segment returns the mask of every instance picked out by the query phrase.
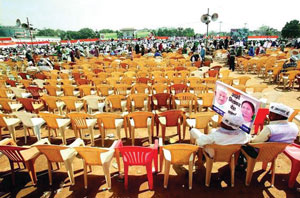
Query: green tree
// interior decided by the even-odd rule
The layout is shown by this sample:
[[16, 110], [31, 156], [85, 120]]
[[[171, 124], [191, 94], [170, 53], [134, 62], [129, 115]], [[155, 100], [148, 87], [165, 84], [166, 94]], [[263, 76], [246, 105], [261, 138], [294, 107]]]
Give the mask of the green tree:
[[281, 32], [283, 38], [295, 38], [300, 37], [300, 25], [298, 20], [293, 20], [291, 21], [286, 23]]
[[47, 28], [48, 29], [38, 30], [38, 34], [37, 32], [36, 36], [54, 36], [52, 37], [57, 36], [58, 36], [55, 30]]
[[78, 32], [79, 36], [80, 39], [95, 38], [96, 36], [96, 34], [92, 29], [88, 28], [83, 28], [82, 30], [81, 28]]
[[110, 29], [103, 29], [98, 31], [100, 33], [114, 33], [114, 31]]

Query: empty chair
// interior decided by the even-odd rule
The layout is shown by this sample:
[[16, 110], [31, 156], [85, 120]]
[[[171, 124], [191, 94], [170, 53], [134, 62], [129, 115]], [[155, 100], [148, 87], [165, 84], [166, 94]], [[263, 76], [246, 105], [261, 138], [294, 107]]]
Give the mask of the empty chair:
[[63, 95], [63, 91], [58, 91], [58, 88], [56, 86], [50, 85], [46, 85], [44, 86], [47, 91], [47, 93], [51, 96], [62, 96]]
[[[204, 130], [204, 134], [208, 134], [209, 123], [212, 119], [212, 116], [216, 113], [210, 112], [199, 112], [201, 113], [192, 114], [186, 118], [186, 123], [184, 123], [184, 128], [186, 124], [189, 128], [193, 128], [202, 129]], [[192, 137], [190, 137], [191, 141], [192, 143]]]
[[26, 134], [27, 130], [29, 134], [29, 128], [33, 128], [32, 129], [38, 140], [41, 140], [41, 127], [45, 122], [42, 118], [38, 118], [36, 114], [34, 114], [27, 112], [14, 112], [13, 114], [17, 116], [21, 121], [23, 125], [25, 138], [25, 143], [27, 143], [27, 136]]
[[[33, 184], [35, 186], [37, 182], [37, 178], [35, 169], [34, 165], [35, 161], [39, 155], [39, 151], [34, 147], [29, 148], [25, 147], [17, 146], [14, 140], [12, 139], [5, 139], [1, 141], [0, 142], [0, 152], [1, 152], [5, 155], [6, 155], [9, 160], [11, 169], [12, 177], [12, 182], [14, 186], [15, 184], [15, 180], [14, 163], [23, 163], [28, 171], [30, 177]], [[31, 146], [33, 146], [37, 144], [43, 144], [47, 143], [50, 144], [48, 140], [44, 139], [40, 141]]]
[[83, 138], [83, 134], [82, 133], [83, 129], [87, 129], [89, 130], [89, 134], [91, 141], [91, 145], [94, 146], [94, 127], [97, 121], [94, 117], [88, 114], [84, 113], [70, 113], [66, 115], [71, 119], [72, 127], [75, 133], [75, 135], [77, 138], [79, 134], [79, 137]]
[[61, 137], [62, 137], [62, 141], [65, 146], [67, 144], [66, 140], [65, 131], [66, 127], [71, 123], [70, 119], [64, 119], [64, 117], [59, 115], [48, 113], [39, 113], [39, 116], [44, 119], [48, 127], [48, 136], [50, 139], [50, 131], [52, 128], [57, 136], [57, 134], [56, 129], [57, 131], [58, 129]]
[[22, 104], [18, 103], [15, 103], [15, 101], [5, 98], [0, 98], [0, 102], [1, 108], [4, 112], [9, 112], [9, 113], [17, 111], [21, 108], [22, 108]]
[[57, 109], [62, 116], [62, 110], [65, 104], [56, 97], [54, 96], [50, 96], [44, 95], [41, 99], [47, 104], [48, 108], [48, 110], [54, 113]]
[[31, 92], [31, 94], [34, 100], [35, 99], [40, 99], [41, 95], [41, 93], [42, 89], [38, 87], [35, 87], [31, 86], [26, 88], [27, 89], [30, 94]]
[[291, 161], [291, 168], [288, 185], [290, 187], [288, 188], [293, 188], [294, 185], [296, 181], [297, 176], [300, 170], [300, 145], [294, 143], [290, 145], [289, 145], [285, 148], [284, 153], [287, 157], [288, 156]]
[[22, 104], [26, 111], [33, 113], [33, 112], [38, 113], [44, 106], [42, 102], [38, 100], [35, 100], [31, 98], [17, 98], [17, 102], [18, 101]]
[[77, 154], [76, 150], [71, 148], [85, 145], [82, 139], [76, 139], [73, 143], [68, 146], [50, 145], [36, 145], [36, 147], [40, 152], [46, 156], [48, 164], [48, 170], [49, 182], [51, 186], [52, 184], [52, 170], [53, 168], [52, 163], [64, 163], [66, 169], [71, 183], [73, 185], [75, 184], [73, 168], [73, 164], [72, 163]]
[[82, 108], [84, 104], [82, 103], [84, 102], [79, 99], [73, 96], [66, 96], [59, 98], [65, 103], [66, 107], [68, 113], [73, 111], [80, 112], [80, 111]]
[[145, 111], [149, 111], [150, 109], [150, 96], [147, 94], [142, 93], [139, 93], [135, 94], [130, 94], [127, 98], [127, 107], [128, 111], [134, 112], [137, 109], [144, 109]]
[[11, 87], [10, 89], [12, 90], [16, 97], [17, 98], [27, 98], [31, 96], [31, 94], [27, 92], [26, 91], [25, 89], [21, 89], [17, 87]]
[[[167, 127], [177, 127], [177, 133], [179, 137], [179, 141], [181, 141], [181, 124], [182, 126], [185, 120], [184, 112], [180, 110], [170, 110], [168, 111], [167, 111], [157, 114], [156, 122], [157, 136], [159, 135], [159, 126], [161, 126], [162, 134], [162, 139], [164, 143], [165, 141], [166, 126]], [[183, 128], [183, 137], [185, 137], [185, 128]]]
[[80, 147], [75, 147], [75, 149], [78, 153], [82, 159], [84, 171], [84, 186], [86, 190], [88, 184], [87, 180], [87, 166], [98, 165], [102, 166], [108, 188], [109, 189], [111, 189], [111, 179], [110, 172], [109, 170], [111, 161], [114, 155], [114, 148], [116, 145], [117, 141], [115, 141], [110, 148], [104, 148], [88, 147], [84, 146]]
[[125, 122], [124, 126], [126, 134], [127, 132], [127, 126], [128, 126], [132, 141], [132, 145], [134, 145], [135, 135], [135, 129], [140, 128], [147, 128], [148, 130], [149, 143], [152, 144], [153, 133], [154, 127], [154, 114], [151, 112], [132, 112], [125, 116]]
[[65, 96], [79, 96], [80, 92], [81, 91], [76, 91], [74, 86], [72, 85], [63, 85], [62, 87], [64, 95]]
[[152, 102], [152, 109], [157, 110], [161, 110], [162, 107], [166, 108], [167, 110], [171, 109], [171, 105], [172, 95], [168, 93], [156, 93], [158, 94], [153, 94], [151, 98]]
[[126, 102], [125, 97], [121, 95], [108, 95], [110, 96], [106, 97], [105, 102], [106, 111], [114, 112], [114, 110], [118, 109], [122, 111], [123, 112], [125, 112]]
[[93, 110], [97, 110], [97, 111], [101, 112], [105, 111], [102, 109], [105, 107], [105, 103], [103, 101], [102, 103], [102, 98], [100, 96], [92, 95], [87, 95], [89, 96], [85, 96], [82, 98], [85, 102], [84, 105], [86, 113], [87, 111], [90, 115], [91, 114]]
[[2, 128], [6, 128], [8, 129], [12, 139], [16, 142], [15, 128], [21, 121], [21, 120], [17, 118], [13, 118], [12, 116], [8, 117], [8, 115], [0, 114], [0, 139], [2, 139]]
[[[104, 140], [106, 136], [106, 131], [110, 129], [113, 129], [117, 131], [118, 140], [119, 139], [121, 139], [121, 135], [120, 131], [124, 121], [122, 116], [118, 114], [110, 113], [99, 113], [101, 114], [97, 114], [93, 115], [97, 118], [97, 121], [100, 133], [101, 134], [102, 146], [104, 146]], [[127, 133], [126, 136], [127, 138]]]
[[153, 188], [152, 162], [155, 161], [155, 157], [158, 155], [155, 156], [155, 152], [157, 153], [158, 146], [157, 142], [154, 147], [155, 148], [150, 148], [135, 146], [122, 146], [122, 144], [121, 143], [117, 149], [121, 154], [123, 158], [124, 168], [125, 181], [124, 183], [125, 189], [128, 189], [128, 170], [129, 166], [146, 166], [148, 181], [149, 189], [152, 190]]
[[172, 144], [170, 145], [165, 145], [160, 147], [160, 161], [161, 167], [162, 169], [162, 165], [163, 159], [165, 159], [165, 163], [164, 182], [164, 188], [167, 188], [168, 184], [169, 175], [170, 167], [171, 164], [178, 165], [188, 165], [189, 167], [189, 189], [192, 189], [192, 185], [193, 167], [194, 163], [195, 155], [199, 148], [198, 146], [187, 144]]
[[0, 92], [0, 97], [2, 98], [6, 98], [10, 99], [14, 98], [15, 94], [10, 90], [3, 87], [1, 87]]

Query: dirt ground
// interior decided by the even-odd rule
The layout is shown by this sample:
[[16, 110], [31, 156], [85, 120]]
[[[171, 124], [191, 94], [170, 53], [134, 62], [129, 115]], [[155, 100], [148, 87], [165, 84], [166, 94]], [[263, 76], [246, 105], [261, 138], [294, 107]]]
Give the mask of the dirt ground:
[[[246, 171], [236, 171], [235, 176], [235, 186], [230, 188], [230, 171], [229, 166], [225, 163], [214, 163], [210, 187], [205, 187], [205, 166], [196, 167], [193, 176], [193, 186], [192, 191], [188, 189], [188, 166], [171, 166], [168, 188], [163, 189], [164, 170], [154, 175], [154, 189], [149, 191], [145, 167], [129, 167], [129, 186], [127, 191], [124, 187], [124, 181], [118, 177], [118, 172], [115, 159], [112, 160], [110, 170], [112, 178], [112, 188], [108, 191], [103, 172], [102, 167], [94, 166], [88, 177], [88, 189], [84, 190], [83, 179], [83, 168], [81, 159], [75, 158], [74, 162], [75, 178], [75, 185], [71, 186], [63, 164], [58, 171], [54, 165], [53, 181], [53, 185], [49, 186], [46, 157], [42, 155], [37, 158], [35, 165], [38, 177], [37, 185], [33, 186], [26, 170], [21, 165], [21, 170], [16, 171], [16, 185], [12, 186], [9, 162], [5, 156], [0, 156], [0, 197], [70, 197], [90, 197], [113, 198], [130, 198], [141, 197], [165, 198], [188, 197], [206, 198], [215, 197], [241, 197], [246, 198], [258, 197], [283, 198], [281, 197], [295, 198], [300, 197], [300, 191], [296, 191], [300, 186], [300, 175], [298, 175], [296, 184], [293, 189], [288, 189], [288, 182], [291, 165], [290, 161], [284, 154], [280, 154], [276, 164], [276, 174], [274, 187], [270, 187], [271, 175], [266, 171], [261, 170], [261, 163], [256, 164], [250, 187], [246, 187], [245, 184]], [[299, 108], [300, 104], [300, 90], [296, 90], [282, 92], [273, 85], [264, 91], [266, 98], [270, 101], [275, 100], [286, 104], [294, 108]], [[136, 145], [148, 145], [148, 139], [146, 130], [137, 130]], [[24, 145], [23, 128], [17, 128], [16, 132], [18, 145]], [[172, 142], [178, 140], [175, 128], [169, 128], [166, 135]], [[74, 133], [72, 129], [67, 129], [68, 145], [74, 141]], [[260, 83], [263, 81], [255, 75], [249, 75], [253, 78], [249, 81], [248, 85]], [[125, 145], [130, 145], [131, 141], [125, 138], [124, 130], [122, 129], [121, 134]], [[61, 144], [60, 138], [51, 138], [51, 143], [56, 144]], [[32, 136], [28, 140], [28, 144], [32, 144], [36, 141], [36, 137]], [[104, 146], [109, 147], [113, 141], [112, 139], [107, 139]], [[101, 146], [101, 139], [96, 139], [95, 146]], [[47, 131], [44, 127], [42, 133], [42, 137], [47, 137]], [[189, 143], [189, 134], [187, 131], [187, 136], [184, 142]], [[6, 128], [3, 132], [4, 136], [8, 137], [8, 132]], [[234, 77], [241, 74], [230, 74]], [[99, 130], [95, 129], [97, 135]], [[114, 133], [114, 131], [110, 131], [107, 133]], [[87, 139], [85, 142], [90, 143]]]

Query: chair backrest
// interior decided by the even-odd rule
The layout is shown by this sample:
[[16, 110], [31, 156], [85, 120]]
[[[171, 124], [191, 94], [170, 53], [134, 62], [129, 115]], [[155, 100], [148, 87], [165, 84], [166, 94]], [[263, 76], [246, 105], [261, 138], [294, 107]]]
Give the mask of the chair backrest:
[[124, 147], [120, 147], [119, 150], [121, 153], [123, 157], [123, 160], [124, 164], [133, 165], [144, 165], [151, 162], [153, 158], [153, 154], [154, 150], [151, 148], [142, 147], [136, 146], [122, 146]]
[[18, 111], [20, 112], [14, 112], [13, 115], [16, 115], [22, 122], [25, 126], [32, 127], [33, 125], [32, 120], [31, 122], [31, 118], [35, 116], [37, 114], [34, 114], [22, 111]]
[[57, 96], [56, 90], [57, 92], [57, 87], [52, 85], [46, 85], [44, 86], [50, 96]]
[[63, 85], [62, 88], [65, 96], [74, 96], [74, 92], [73, 92], [75, 88], [74, 86], [70, 85]]
[[12, 80], [6, 80], [6, 84], [7, 83], [12, 87], [16, 87], [16, 81]]
[[108, 96], [109, 94], [109, 90], [113, 89], [112, 88], [112, 86], [110, 85], [105, 84], [101, 84], [97, 86], [98, 94], [102, 96]]
[[33, 112], [35, 110], [32, 103], [36, 102], [35, 101], [34, 99], [28, 98], [17, 98], [17, 102], [18, 100], [24, 107], [26, 111]]
[[200, 113], [192, 114], [188, 117], [192, 119], [194, 118], [196, 121], [195, 128], [200, 129], [204, 129], [208, 127], [209, 122], [214, 114], [213, 112], [202, 112]]
[[72, 126], [78, 129], [84, 129], [88, 128], [86, 120], [87, 118], [92, 117], [88, 114], [84, 113], [70, 113], [66, 115], [71, 119]]
[[26, 88], [31, 94], [32, 95], [34, 99], [39, 99], [40, 97], [39, 91], [42, 89], [38, 87], [34, 87], [30, 86]]
[[132, 104], [129, 102], [133, 101], [135, 106], [135, 107], [140, 108], [144, 107], [144, 101], [148, 99], [149, 98], [148, 94], [140, 93], [136, 93], [138, 94], [132, 94], [128, 96], [128, 101], [130, 106]]
[[122, 116], [118, 114], [110, 113], [100, 113], [102, 114], [97, 114], [93, 116], [96, 117], [98, 122], [98, 124], [100, 127], [103, 123], [103, 127], [106, 129], [114, 129], [116, 128], [115, 124], [115, 120], [118, 119], [122, 119]]
[[45, 101], [49, 108], [50, 109], [52, 110], [57, 109], [57, 105], [56, 103], [58, 99], [57, 97], [53, 96], [49, 96], [43, 95], [45, 96], [41, 97], [43, 101], [44, 100]]
[[182, 110], [170, 110], [163, 112], [159, 114], [158, 115], [162, 117], [165, 117], [166, 119], [166, 126], [177, 126], [178, 122], [178, 119], [182, 117], [184, 113]]
[[288, 121], [291, 122], [292, 122], [295, 116], [297, 116], [297, 115], [300, 111], [300, 109], [294, 109], [293, 113], [289, 116]]
[[51, 162], [64, 162], [62, 157], [60, 151], [69, 148], [66, 146], [50, 145], [36, 145], [37, 149], [46, 156], [47, 159]]
[[135, 84], [132, 88], [132, 93], [146, 93], [147, 88], [148, 89], [148, 93], [150, 93], [150, 88], [147, 84], [141, 83], [137, 84]]
[[180, 102], [180, 106], [187, 107], [189, 107], [191, 105], [195, 105], [197, 102], [197, 96], [191, 93], [187, 93], [189, 92], [185, 93], [179, 93], [174, 96], [176, 100], [177, 98]]
[[44, 119], [48, 127], [49, 127], [53, 129], [58, 129], [59, 127], [56, 119], [60, 118], [64, 118], [63, 117], [55, 114], [47, 113], [41, 113], [40, 111], [39, 116]]
[[86, 85], [90, 84], [90, 80], [84, 79], [78, 78], [80, 79], [76, 79], [76, 83], [78, 86], [82, 85]]
[[241, 145], [239, 144], [225, 145], [209, 144], [211, 145], [206, 145], [205, 144], [203, 152], [204, 151], [208, 150], [212, 151], [211, 156], [214, 160], [216, 162], [230, 162], [232, 155], [239, 151], [241, 147]]
[[0, 97], [3, 98], [8, 98], [6, 91], [6, 88], [2, 87], [1, 86], [0, 93]]
[[155, 90], [156, 95], [158, 93], [163, 93], [167, 92], [168, 88], [169, 87], [165, 84], [159, 83], [155, 84], [152, 86], [153, 93]]
[[287, 143], [271, 142], [266, 142], [262, 143], [254, 143], [248, 144], [251, 146], [255, 148], [259, 149], [259, 152], [257, 157], [256, 160], [257, 161], [269, 162], [273, 160], [279, 154], [284, 151], [284, 150], [288, 144]]
[[189, 87], [185, 84], [173, 84], [175, 85], [171, 85], [169, 88], [171, 94], [174, 89], [175, 93], [175, 94], [182, 93], [182, 92], [186, 92], [188, 88]]
[[187, 144], [169, 144], [171, 145], [167, 145], [163, 146], [163, 149], [168, 150], [171, 154], [171, 164], [176, 164], [180, 165], [189, 164], [190, 159], [191, 155], [198, 151], [199, 147], [195, 145]]
[[133, 112], [126, 115], [128, 119], [128, 121], [132, 118], [134, 122], [135, 126], [135, 128], [143, 128], [147, 127], [147, 124], [148, 118], [151, 118], [151, 122], [153, 126], [154, 122], [154, 114], [151, 112]]
[[152, 100], [155, 99], [157, 100], [157, 106], [163, 106], [170, 105], [171, 94], [167, 93], [159, 93], [152, 95]]
[[102, 165], [103, 163], [100, 156], [101, 154], [109, 151], [109, 149], [105, 148], [88, 147], [84, 146], [85, 147], [81, 146], [83, 147], [75, 147], [75, 149], [82, 158], [87, 165]]
[[17, 146], [4, 145], [0, 145], [0, 152], [1, 152], [8, 157], [10, 161], [17, 162], [23, 162], [25, 161], [23, 157], [20, 152], [20, 151], [28, 149], [26, 148], [25, 148]]
[[202, 101], [202, 106], [205, 107], [211, 107], [213, 102], [214, 97], [214, 93], [207, 93], [203, 94], [199, 94], [198, 97], [201, 97], [203, 102]]
[[116, 84], [114, 87], [115, 94], [117, 94], [127, 96], [129, 88], [131, 88], [131, 86], [126, 84]]
[[3, 110], [6, 111], [11, 112], [12, 110], [9, 104], [9, 102], [11, 102], [13, 101], [7, 98], [0, 98], [0, 104]]
[[61, 100], [66, 104], [66, 108], [69, 110], [76, 110], [76, 106], [75, 105], [76, 101], [78, 101], [78, 98], [73, 96], [63, 96], [65, 97], [60, 97]]
[[124, 96], [120, 95], [108, 95], [110, 96], [106, 97], [106, 100], [110, 102], [112, 108], [119, 109], [123, 108], [122, 107], [121, 104], [121, 100], [125, 98]]

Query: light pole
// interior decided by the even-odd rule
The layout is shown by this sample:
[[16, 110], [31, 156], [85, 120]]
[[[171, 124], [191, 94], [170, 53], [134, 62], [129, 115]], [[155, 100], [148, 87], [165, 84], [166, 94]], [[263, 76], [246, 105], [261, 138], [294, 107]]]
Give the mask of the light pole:
[[221, 22], [220, 20], [219, 25], [220, 23], [219, 28], [219, 36], [221, 32], [221, 30], [222, 20]]
[[201, 20], [201, 22], [205, 23], [207, 25], [207, 29], [206, 40], [205, 48], [207, 48], [208, 40], [208, 35], [209, 23], [212, 21], [216, 21], [218, 18], [218, 14], [216, 13], [212, 14], [214, 15], [209, 15], [209, 7], [207, 13], [207, 14], [202, 15]]

